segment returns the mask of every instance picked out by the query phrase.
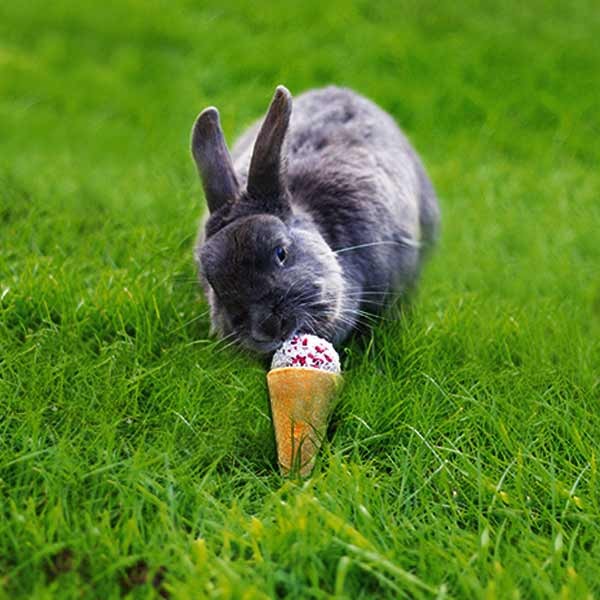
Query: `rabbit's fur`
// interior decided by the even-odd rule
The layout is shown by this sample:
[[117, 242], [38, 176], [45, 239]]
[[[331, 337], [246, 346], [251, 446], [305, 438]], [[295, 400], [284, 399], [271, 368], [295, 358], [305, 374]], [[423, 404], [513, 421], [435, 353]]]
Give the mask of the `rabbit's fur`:
[[311, 332], [338, 344], [363, 321], [411, 286], [416, 280], [425, 251], [435, 238], [440, 217], [435, 192], [417, 155], [392, 118], [372, 102], [350, 90], [336, 87], [308, 91], [295, 99], [292, 113], [292, 97], [286, 88], [278, 86], [264, 121], [255, 124], [237, 141], [230, 157], [221, 129], [217, 110], [211, 107], [200, 113], [192, 132], [192, 152], [202, 180], [209, 213], [203, 224], [195, 255], [210, 306], [213, 330], [259, 352], [273, 351], [294, 331]]

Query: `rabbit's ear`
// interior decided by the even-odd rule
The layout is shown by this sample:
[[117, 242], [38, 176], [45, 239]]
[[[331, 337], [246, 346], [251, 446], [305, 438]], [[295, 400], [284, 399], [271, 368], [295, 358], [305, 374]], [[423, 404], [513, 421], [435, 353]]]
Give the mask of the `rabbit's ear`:
[[217, 210], [226, 204], [234, 201], [239, 196], [239, 185], [219, 121], [219, 114], [216, 108], [210, 106], [200, 113], [195, 122], [192, 130], [191, 145], [192, 153], [201, 178], [208, 207], [211, 213]]
[[[290, 92], [283, 86], [278, 86], [276, 90], [267, 114], [255, 142], [249, 170], [247, 187], [249, 195], [266, 202], [270, 205], [273, 202], [286, 202], [285, 162], [282, 156], [283, 145], [290, 119], [292, 107], [292, 98]], [[277, 206], [269, 206], [273, 211], [283, 207]]]

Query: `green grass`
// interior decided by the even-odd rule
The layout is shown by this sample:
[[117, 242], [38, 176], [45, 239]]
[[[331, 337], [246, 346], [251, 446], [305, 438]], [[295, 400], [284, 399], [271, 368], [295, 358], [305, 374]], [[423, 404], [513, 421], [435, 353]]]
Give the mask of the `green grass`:
[[[475, 3], [389, 2], [208, 3], [176, 2], [5, 2], [0, 11], [0, 598], [157, 596], [235, 598], [444, 598], [586, 598], [600, 595], [600, 487], [598, 472], [600, 425], [600, 44], [600, 11], [595, 1]], [[197, 288], [191, 251], [203, 202], [187, 145], [193, 117], [207, 104], [218, 105], [230, 140], [265, 109], [276, 83], [285, 83], [293, 93], [331, 82], [353, 86], [393, 113], [419, 149], [439, 192], [443, 210], [443, 234], [410, 312], [402, 322], [382, 322], [363, 346], [353, 341], [345, 352], [346, 387], [314, 475], [308, 482], [286, 481], [277, 474], [263, 363], [209, 338], [206, 308]]]

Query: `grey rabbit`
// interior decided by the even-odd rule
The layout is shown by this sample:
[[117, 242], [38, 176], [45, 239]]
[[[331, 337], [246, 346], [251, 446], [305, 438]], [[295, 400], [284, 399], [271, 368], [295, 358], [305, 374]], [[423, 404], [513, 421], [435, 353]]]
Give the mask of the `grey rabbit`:
[[263, 353], [274, 351], [295, 331], [314, 333], [339, 345], [361, 323], [415, 283], [425, 252], [435, 239], [439, 223], [439, 210], [435, 192], [416, 153], [391, 116], [369, 100], [348, 89], [332, 86], [305, 92], [293, 101], [287, 88], [278, 85], [265, 119], [251, 126], [237, 141], [230, 156], [221, 128], [217, 109], [209, 107], [198, 116], [192, 130], [192, 153], [200, 175], [209, 212], [202, 225], [195, 253], [201, 281], [210, 304], [212, 328], [221, 336], [229, 336], [250, 349]]

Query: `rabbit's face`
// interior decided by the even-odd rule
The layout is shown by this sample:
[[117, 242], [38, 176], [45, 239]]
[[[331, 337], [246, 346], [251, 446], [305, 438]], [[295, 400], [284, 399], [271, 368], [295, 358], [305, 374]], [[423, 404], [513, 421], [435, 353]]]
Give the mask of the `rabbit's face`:
[[237, 219], [210, 237], [199, 250], [198, 254], [202, 276], [206, 283], [214, 322], [223, 335], [230, 335], [248, 348], [261, 352], [271, 352], [296, 331], [315, 332], [322, 336], [333, 330], [335, 321], [340, 312], [343, 284], [341, 270], [334, 254], [317, 232], [288, 225], [278, 217], [264, 214]]

